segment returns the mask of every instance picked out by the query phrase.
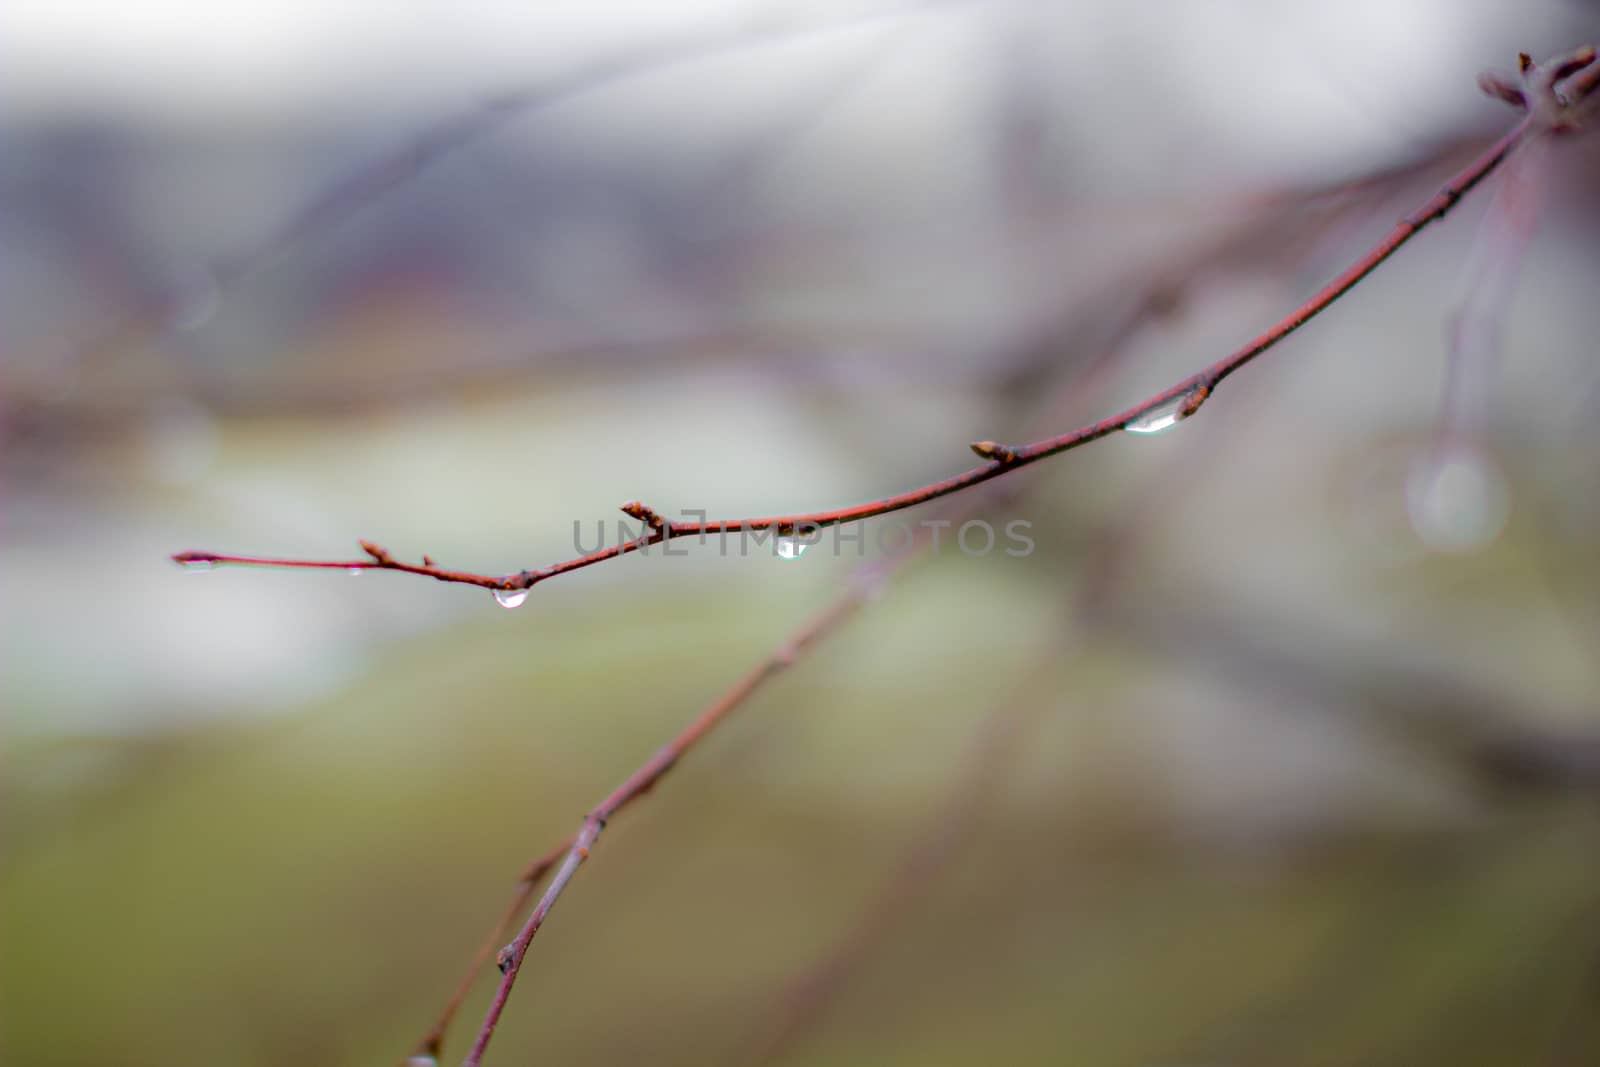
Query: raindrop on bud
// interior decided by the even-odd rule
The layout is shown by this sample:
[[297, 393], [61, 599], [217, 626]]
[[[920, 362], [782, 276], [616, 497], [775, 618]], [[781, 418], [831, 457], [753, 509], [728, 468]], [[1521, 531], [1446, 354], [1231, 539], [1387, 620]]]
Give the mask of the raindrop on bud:
[[513, 609], [519, 607], [527, 600], [530, 590], [526, 588], [519, 589], [493, 589], [493, 597], [500, 606], [507, 609]]
[[1209, 395], [1209, 387], [1200, 385], [1126, 423], [1122, 428], [1127, 432], [1142, 435], [1153, 435], [1165, 432], [1196, 412]]

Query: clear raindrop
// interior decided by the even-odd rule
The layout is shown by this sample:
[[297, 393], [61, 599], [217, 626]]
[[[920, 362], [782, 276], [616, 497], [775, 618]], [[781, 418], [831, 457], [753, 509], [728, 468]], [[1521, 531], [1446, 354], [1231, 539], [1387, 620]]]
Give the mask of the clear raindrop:
[[364, 568], [351, 566], [347, 570], [348, 574], [353, 577], [359, 577], [363, 572]]
[[1124, 424], [1123, 429], [1128, 432], [1143, 435], [1151, 435], [1163, 433], [1196, 412], [1210, 394], [1210, 388], [1204, 385], [1198, 385], [1188, 391]]
[[778, 538], [775, 544], [775, 552], [778, 558], [788, 560], [799, 559], [810, 546], [809, 542], [792, 535]]
[[190, 559], [181, 561], [180, 565], [187, 571], [192, 572], [205, 572], [215, 569], [216, 565], [213, 561], [202, 559]]
[[527, 600], [530, 590], [526, 588], [519, 589], [493, 589], [493, 597], [500, 606], [507, 609], [513, 609], [519, 607]]

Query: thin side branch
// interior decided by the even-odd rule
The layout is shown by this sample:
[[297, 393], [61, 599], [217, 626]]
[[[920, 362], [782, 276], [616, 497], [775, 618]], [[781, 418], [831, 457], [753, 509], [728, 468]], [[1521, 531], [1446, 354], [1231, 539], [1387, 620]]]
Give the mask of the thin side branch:
[[750, 671], [588, 813], [539, 902], [512, 942], [499, 951], [497, 962], [503, 975], [487, 1013], [463, 1064], [471, 1067], [480, 1064], [532, 941], [558, 899], [585, 860], [611, 818], [654, 787], [679, 759], [765, 682], [791, 664], [802, 650], [844, 622], [860, 608], [872, 591], [871, 582], [857, 582], [812, 621]]

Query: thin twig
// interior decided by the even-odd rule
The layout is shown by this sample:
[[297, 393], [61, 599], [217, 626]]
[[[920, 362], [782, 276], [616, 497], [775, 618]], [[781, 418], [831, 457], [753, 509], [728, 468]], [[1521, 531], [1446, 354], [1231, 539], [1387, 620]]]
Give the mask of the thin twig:
[[815, 512], [752, 518], [669, 523], [585, 555], [511, 575], [487, 575], [401, 561], [370, 541], [361, 543], [369, 558], [348, 560], [299, 560], [193, 551], [179, 552], [171, 558], [182, 565], [233, 565], [333, 569], [373, 569], [394, 570], [498, 591], [522, 591], [544, 581], [674, 539], [762, 531], [788, 536], [893, 513], [951, 495], [1116, 433], [1158, 412], [1168, 411], [1178, 420], [1193, 415], [1226, 378], [1273, 347], [1333, 304], [1425, 227], [1448, 213], [1461, 198], [1492, 172], [1536, 126], [1531, 115], [1498, 140], [1415, 211], [1401, 219], [1379, 243], [1299, 307], [1234, 352], [1116, 414], [1059, 435], [1017, 447], [978, 441], [990, 458], [984, 464], [941, 480], [864, 504]]
[[411, 1063], [429, 1063], [435, 1061], [441, 1052], [445, 1035], [481, 972], [546, 875], [570, 850], [574, 839], [569, 837], [529, 865], [518, 879], [518, 889], [502, 917], [475, 954], [466, 972], [430, 1029], [417, 1044]]
[[469, 1067], [478, 1065], [498, 1023], [531, 941], [611, 818], [655, 786], [677, 761], [766, 681], [792, 663], [799, 653], [854, 614], [870, 594], [872, 586], [866, 581], [853, 584], [844, 595], [750, 671], [588, 813], [545, 892], [514, 940], [501, 951], [497, 961], [503, 974], [487, 1014], [463, 1063]]

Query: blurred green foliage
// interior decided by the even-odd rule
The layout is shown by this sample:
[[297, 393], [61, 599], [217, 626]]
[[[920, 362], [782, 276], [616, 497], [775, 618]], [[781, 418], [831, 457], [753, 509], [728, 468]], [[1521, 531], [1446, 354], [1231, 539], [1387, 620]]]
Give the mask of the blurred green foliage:
[[[419, 1036], [506, 898], [518, 867], [574, 827], [580, 813], [779, 635], [815, 593], [767, 594], [725, 597], [692, 614], [614, 594], [586, 607], [499, 617], [392, 649], [352, 686], [293, 716], [120, 742], [55, 739], [8, 755], [9, 858], [3, 878], [7, 1064], [376, 1064], [394, 1061]], [[1110, 644], [1092, 643], [1019, 698], [1060, 703], [977, 811], [971, 841], [895, 915], [828, 1015], [791, 1048], [793, 1063], [1353, 1064], [1584, 1062], [1600, 1045], [1600, 895], [1592, 869], [1600, 817], [1573, 801], [1524, 801], [1448, 827], [1348, 829], [1263, 845], [1190, 838], [1165, 820], [1119, 701], [1141, 666]], [[929, 823], [984, 712], [1006, 706], [1004, 639], [1037, 628], [1049, 606], [1025, 590], [974, 605], [957, 564], [933, 570], [771, 688], [610, 830], [538, 942], [492, 1053], [491, 1062], [732, 1063], [780, 1009], [787, 982], [824, 956]], [[965, 611], [998, 635], [990, 647], [945, 622]], [[482, 1013], [482, 988], [454, 1036], [456, 1052]], [[903, 641], [923, 649], [909, 672]]]

